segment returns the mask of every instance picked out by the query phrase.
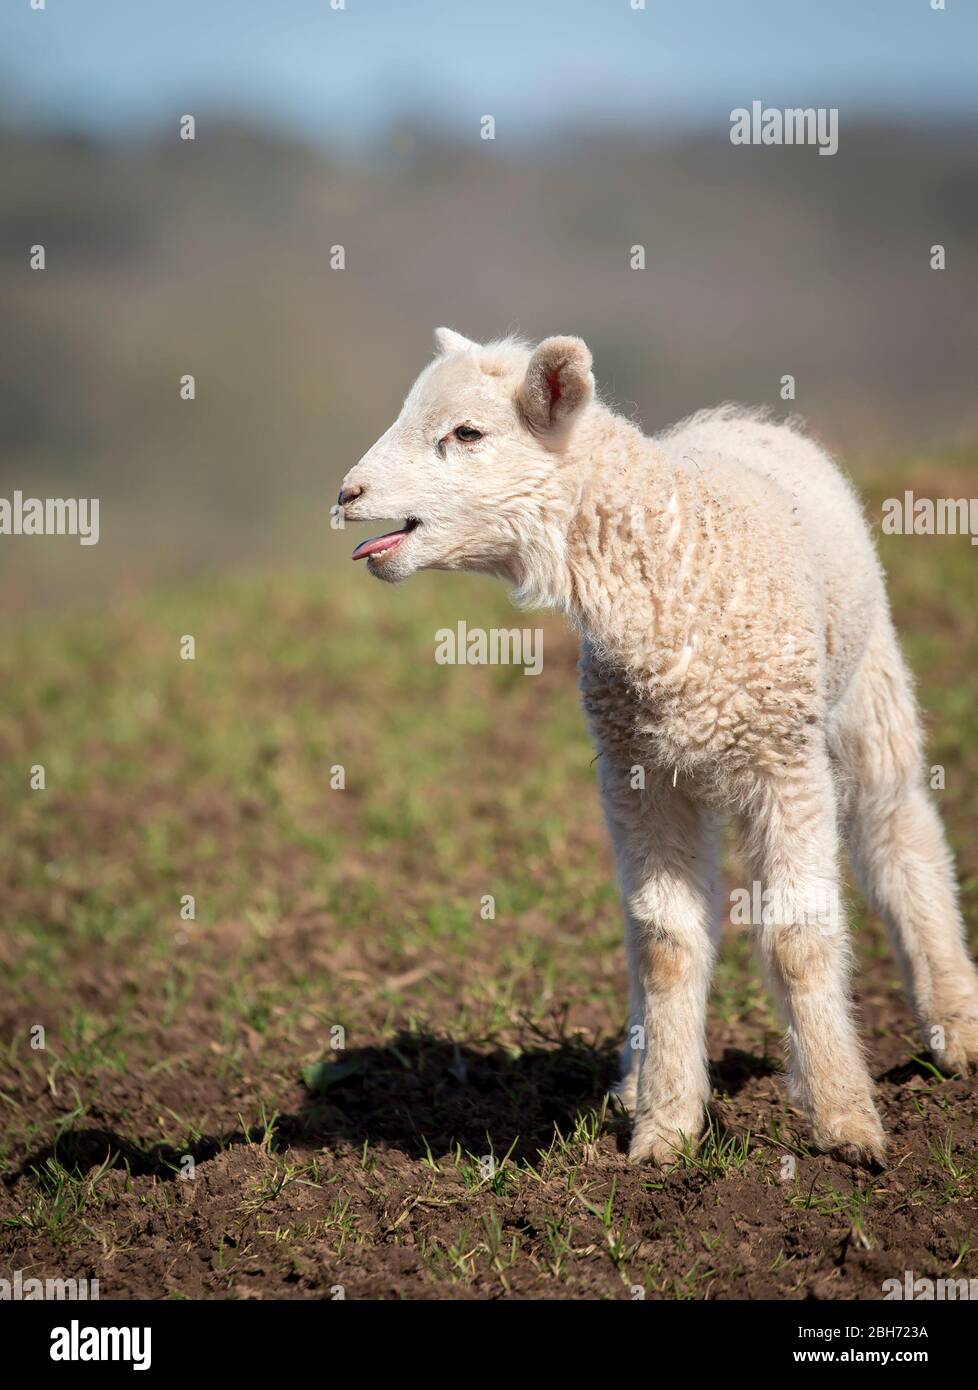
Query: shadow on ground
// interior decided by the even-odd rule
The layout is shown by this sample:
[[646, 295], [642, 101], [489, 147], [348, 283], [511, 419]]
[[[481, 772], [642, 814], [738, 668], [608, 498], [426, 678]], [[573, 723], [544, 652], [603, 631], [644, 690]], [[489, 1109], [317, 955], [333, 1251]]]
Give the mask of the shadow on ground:
[[[599, 1110], [618, 1073], [620, 1044], [611, 1039], [596, 1046], [574, 1039], [525, 1048], [514, 1055], [502, 1049], [483, 1051], [424, 1033], [400, 1034], [391, 1044], [346, 1050], [306, 1069], [303, 1080], [305, 1100], [294, 1112], [279, 1115], [268, 1141], [271, 1150], [316, 1150], [347, 1144], [393, 1149], [415, 1161], [456, 1148], [480, 1156], [490, 1153], [536, 1166], [558, 1133], [570, 1136], [582, 1115]], [[266, 1131], [257, 1127], [204, 1135], [180, 1147], [165, 1143], [145, 1145], [105, 1128], [66, 1129], [51, 1143], [30, 1153], [6, 1183], [43, 1176], [53, 1160], [75, 1175], [103, 1166], [168, 1180], [179, 1176], [187, 1154], [200, 1164], [232, 1146], [266, 1141]], [[730, 1049], [711, 1067], [714, 1086], [729, 1097], [737, 1094], [753, 1077], [776, 1070], [772, 1061]], [[627, 1147], [628, 1120], [610, 1115], [621, 1148]]]

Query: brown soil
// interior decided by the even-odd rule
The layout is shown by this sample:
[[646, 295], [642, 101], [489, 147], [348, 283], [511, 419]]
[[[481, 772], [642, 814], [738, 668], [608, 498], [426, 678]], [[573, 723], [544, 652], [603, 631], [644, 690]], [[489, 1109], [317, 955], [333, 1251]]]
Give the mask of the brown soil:
[[[630, 1298], [641, 1285], [646, 1297], [876, 1299], [884, 1280], [914, 1269], [917, 1276], [946, 1277], [975, 1233], [974, 1187], [948, 1195], [949, 1174], [933, 1161], [932, 1147], [948, 1142], [950, 1153], [974, 1155], [976, 1115], [975, 1092], [967, 1080], [937, 1081], [924, 1066], [907, 1062], [902, 1009], [869, 990], [862, 998], [893, 1160], [883, 1174], [857, 1173], [828, 1157], [797, 1157], [794, 1183], [781, 1176], [786, 1145], [762, 1138], [781, 1105], [781, 1080], [749, 1039], [713, 1035], [716, 1124], [726, 1136], [747, 1136], [752, 1155], [744, 1172], [634, 1171], [623, 1158], [628, 1124], [614, 1117], [572, 1170], [548, 1172], [541, 1158], [557, 1130], [570, 1135], [576, 1112], [598, 1105], [615, 1069], [614, 1046], [589, 1043], [586, 1032], [529, 1041], [518, 1057], [416, 1033], [342, 1055], [349, 1072], [318, 1099], [300, 1081], [283, 1088], [271, 1136], [238, 1121], [268, 1089], [259, 1051], [253, 1072], [228, 1087], [212, 1065], [220, 1050], [208, 1049], [172, 1075], [106, 1077], [81, 1127], [71, 1123], [72, 1096], [49, 1088], [12, 1099], [57, 1140], [24, 1152], [0, 1199], [5, 1217], [29, 1208], [33, 1173], [54, 1155], [70, 1171], [90, 1175], [103, 1164], [97, 1215], [66, 1245], [57, 1233], [8, 1228], [2, 1237], [4, 1266], [30, 1273], [99, 1277], [104, 1297], [301, 1297], [402, 1298]], [[468, 1186], [450, 1160], [455, 1145], [477, 1156], [490, 1151], [526, 1168], [526, 1174], [498, 1192]], [[208, 1116], [208, 1130], [183, 1147], [145, 1142], [165, 1110]], [[518, 1257], [496, 1269], [485, 1246], [486, 1223], [497, 1223], [503, 1250], [518, 1236]], [[612, 1227], [624, 1232], [628, 1251], [615, 1265], [601, 1211], [614, 1184]], [[567, 1215], [571, 1245], [557, 1274], [547, 1227]], [[273, 1193], [283, 1167], [315, 1158], [316, 1168]], [[176, 1176], [186, 1153], [196, 1161], [194, 1181]], [[208, 1033], [208, 1015], [202, 1010], [199, 1037]], [[462, 1259], [454, 1275], [446, 1250]]]

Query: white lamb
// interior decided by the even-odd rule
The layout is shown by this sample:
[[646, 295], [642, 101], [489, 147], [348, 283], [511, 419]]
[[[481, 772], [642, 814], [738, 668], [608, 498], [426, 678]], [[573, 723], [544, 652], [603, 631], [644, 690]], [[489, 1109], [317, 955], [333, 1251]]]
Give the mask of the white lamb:
[[978, 1059], [978, 978], [965, 950], [950, 855], [922, 778], [921, 736], [911, 685], [893, 630], [881, 571], [857, 499], [823, 450], [790, 427], [728, 406], [698, 414], [655, 439], [595, 400], [590, 351], [577, 337], [550, 337], [534, 349], [513, 339], [482, 346], [439, 328], [438, 354], [413, 385], [396, 422], [345, 477], [339, 501], [351, 521], [406, 516], [404, 527], [356, 547], [375, 576], [393, 582], [425, 568], [484, 572], [512, 581], [520, 601], [561, 608], [582, 632], [580, 671], [583, 704], [600, 753], [600, 789], [618, 860], [625, 908], [631, 1023], [620, 1096], [635, 1116], [629, 1157], [667, 1163], [700, 1136], [709, 1089], [704, 1016], [719, 915], [717, 817], [730, 814], [751, 879], [763, 887], [765, 910], [751, 929], [788, 1025], [791, 1095], [809, 1118], [816, 1144], [853, 1162], [882, 1162], [885, 1141], [848, 996], [849, 943], [838, 895], [840, 835], [866, 897], [888, 926], [925, 1043], [943, 1069], [962, 1070]]

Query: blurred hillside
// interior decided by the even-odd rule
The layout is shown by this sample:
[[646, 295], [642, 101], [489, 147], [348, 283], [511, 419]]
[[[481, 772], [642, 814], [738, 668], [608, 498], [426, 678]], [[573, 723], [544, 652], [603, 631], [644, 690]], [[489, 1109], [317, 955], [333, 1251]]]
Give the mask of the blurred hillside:
[[[172, 136], [149, 145], [98, 145], [78, 139], [41, 140], [8, 131], [0, 140], [5, 177], [0, 186], [0, 311], [9, 352], [0, 387], [0, 490], [101, 497], [101, 544], [3, 538], [0, 569], [7, 605], [93, 593], [175, 572], [346, 555], [350, 546], [327, 529], [327, 510], [343, 472], [390, 422], [430, 350], [432, 327], [445, 322], [474, 337], [573, 331], [589, 339], [602, 392], [653, 430], [697, 407], [730, 398], [775, 405], [784, 372], [798, 381], [795, 407], [849, 461], [940, 450], [967, 457], [978, 432], [974, 384], [978, 345], [978, 143], [973, 129], [844, 129], [838, 155], [822, 159], [813, 148], [734, 148], [725, 136], [649, 140], [611, 133], [510, 150], [489, 143], [447, 144], [404, 128], [368, 164], [335, 163], [319, 151], [237, 127], [208, 125], [191, 144]], [[931, 271], [928, 250], [935, 241], [947, 245], [948, 270]], [[47, 270], [29, 271], [28, 247], [46, 245]], [[197, 401], [179, 399], [179, 377], [196, 375]], [[629, 269], [629, 249], [644, 244], [647, 270]], [[346, 270], [330, 270], [330, 246], [346, 248]]]

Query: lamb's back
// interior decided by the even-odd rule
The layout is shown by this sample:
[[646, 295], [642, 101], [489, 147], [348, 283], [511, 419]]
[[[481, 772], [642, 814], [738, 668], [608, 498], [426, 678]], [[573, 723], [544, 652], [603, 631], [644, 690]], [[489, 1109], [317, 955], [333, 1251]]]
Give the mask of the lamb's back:
[[[859, 661], [874, 624], [885, 619], [887, 605], [881, 569], [858, 498], [840, 469], [822, 448], [793, 425], [774, 422], [764, 414], [727, 406], [698, 413], [655, 439], [656, 444], [671, 461], [702, 472], [728, 499], [732, 509], [743, 509], [745, 496], [751, 497], [751, 548], [755, 563], [775, 576], [787, 566], [801, 567], [817, 597], [824, 624], [830, 698], [840, 693]], [[767, 482], [760, 502], [755, 484], [758, 476]]]

